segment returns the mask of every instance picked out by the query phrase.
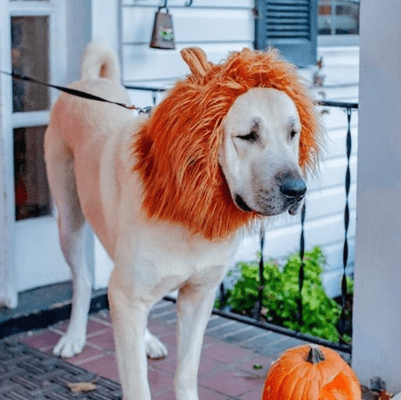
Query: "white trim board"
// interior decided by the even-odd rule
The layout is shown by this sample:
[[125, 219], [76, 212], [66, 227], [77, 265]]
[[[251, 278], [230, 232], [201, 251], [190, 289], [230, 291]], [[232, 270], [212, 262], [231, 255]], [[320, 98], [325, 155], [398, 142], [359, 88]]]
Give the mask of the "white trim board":
[[[4, 305], [10, 308], [15, 308], [18, 302], [17, 289], [17, 279], [14, 267], [14, 250], [13, 246], [14, 228], [14, 221], [11, 219], [14, 214], [14, 197], [8, 194], [14, 192], [13, 168], [12, 151], [13, 141], [9, 134], [12, 130], [11, 125], [11, 112], [12, 102], [10, 102], [11, 92], [10, 77], [2, 74], [0, 78], [0, 188], [0, 293], [0, 306]], [[0, 0], [0, 8], [2, 11], [0, 14], [0, 69], [9, 71], [11, 68], [10, 27], [10, 20], [8, 10], [9, 0]]]

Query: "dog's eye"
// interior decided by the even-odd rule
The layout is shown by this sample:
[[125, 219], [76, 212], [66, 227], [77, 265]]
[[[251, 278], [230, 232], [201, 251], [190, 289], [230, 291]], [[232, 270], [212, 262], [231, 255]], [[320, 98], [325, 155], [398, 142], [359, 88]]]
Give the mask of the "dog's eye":
[[296, 130], [291, 130], [290, 134], [290, 138], [293, 139], [299, 132]]
[[236, 136], [242, 140], [250, 142], [255, 142], [258, 138], [258, 134], [256, 132], [252, 131], [248, 134], [243, 136]]

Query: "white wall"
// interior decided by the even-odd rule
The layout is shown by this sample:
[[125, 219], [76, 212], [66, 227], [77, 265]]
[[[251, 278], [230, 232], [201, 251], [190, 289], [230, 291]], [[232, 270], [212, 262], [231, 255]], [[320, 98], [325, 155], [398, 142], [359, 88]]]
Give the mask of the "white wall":
[[66, 6], [66, 13], [67, 51], [68, 55], [67, 74], [66, 82], [69, 83], [78, 79], [80, 74], [80, 66], [82, 54], [87, 44], [94, 38], [99, 39], [105, 42], [118, 53], [120, 52], [119, 40], [120, 26], [119, 0], [68, 0]]
[[[218, 62], [227, 57], [229, 51], [239, 50], [245, 47], [253, 47], [254, 36], [253, 0], [194, 0], [192, 7], [185, 7], [186, 0], [168, 0], [169, 13], [172, 15], [176, 46], [176, 50], [165, 50], [153, 49], [149, 47], [155, 13], [163, 1], [153, 0], [123, 0], [121, 14], [122, 65], [124, 83], [128, 85], [135, 85], [155, 87], [167, 87], [189, 72], [187, 65], [183, 62], [180, 56], [180, 50], [185, 47], [192, 46], [198, 46], [203, 48], [211, 61]], [[131, 97], [135, 105], [143, 107], [152, 104], [152, 97], [150, 93], [133, 92]]]
[[92, 19], [91, 23], [92, 27], [92, 39], [100, 39], [107, 43], [117, 54], [120, 50], [120, 0], [91, 0], [91, 15]]
[[398, 20], [401, 10], [401, 2], [382, 2], [378, 8], [375, 0], [364, 0], [361, 4], [360, 73], [360, 116], [359, 129], [361, 133], [359, 143], [357, 207], [357, 223], [355, 273], [355, 285], [353, 333], [353, 366], [363, 384], [368, 385], [372, 377], [379, 376], [385, 381], [389, 392], [401, 391], [401, 272], [401, 210], [400, 206], [401, 190], [401, 68], [400, 62], [401, 50], [401, 27]]
[[[165, 87], [189, 72], [187, 66], [181, 59], [179, 52], [181, 48], [194, 45], [202, 47], [214, 63], [227, 57], [229, 51], [239, 50], [245, 47], [253, 48], [254, 34], [254, 0], [195, 0], [190, 8], [184, 6], [186, 0], [172, 0], [168, 2], [170, 14], [172, 15], [176, 40], [176, 51], [149, 49], [154, 15], [162, 1], [154, 0], [123, 0], [121, 14], [123, 79], [125, 84], [154, 87]], [[344, 222], [345, 190], [344, 186], [346, 162], [345, 158], [346, 114], [341, 110], [332, 109], [324, 118], [329, 134], [326, 158], [319, 177], [311, 182], [309, 189], [306, 229], [306, 244], [309, 249], [315, 245], [322, 245], [327, 256], [327, 270], [324, 279], [328, 293], [332, 296], [340, 295], [340, 280], [342, 272], [342, 253], [344, 233]], [[331, 88], [325, 90], [327, 98], [348, 101], [357, 101], [357, 78], [352, 87], [338, 88], [338, 84], [351, 75], [353, 80], [357, 67], [358, 51], [353, 48], [350, 52], [340, 48], [319, 50], [325, 61], [324, 73]], [[299, 249], [300, 218], [286, 216], [277, 219], [269, 224], [265, 249], [266, 257], [282, 258]], [[352, 171], [352, 186], [350, 195], [351, 221], [349, 230], [350, 248], [350, 265], [353, 265], [353, 247], [355, 227], [355, 213], [357, 129], [358, 113], [354, 112], [352, 118], [353, 148], [351, 167]], [[246, 238], [234, 261], [255, 259], [258, 248], [257, 234]], [[152, 94], [135, 91], [131, 91], [132, 104], [143, 107], [152, 104]], [[311, 76], [310, 71], [303, 71], [307, 76]]]
[[66, 84], [75, 81], [79, 78], [80, 70], [80, 64], [81, 56], [85, 47], [92, 37], [92, 8], [91, 6], [92, 0], [68, 0], [66, 6], [66, 20], [67, 50], [68, 58], [66, 78]]

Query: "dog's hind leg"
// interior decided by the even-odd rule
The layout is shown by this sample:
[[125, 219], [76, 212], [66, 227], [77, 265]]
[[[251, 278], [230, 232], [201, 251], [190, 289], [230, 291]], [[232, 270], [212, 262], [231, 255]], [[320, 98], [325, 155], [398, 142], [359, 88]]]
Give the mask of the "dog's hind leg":
[[166, 348], [162, 342], [147, 329], [146, 328], [145, 335], [145, 344], [147, 357], [153, 359], [161, 359], [166, 357], [168, 353], [167, 349]]
[[85, 344], [86, 338], [87, 320], [91, 297], [91, 276], [85, 260], [84, 248], [85, 244], [86, 224], [78, 196], [74, 171], [74, 159], [63, 139], [48, 128], [45, 141], [45, 154], [48, 179], [51, 191], [56, 204], [58, 215], [59, 238], [64, 257], [72, 272], [73, 292], [71, 317], [66, 333], [54, 348], [53, 353], [65, 357], [71, 357], [81, 352]]

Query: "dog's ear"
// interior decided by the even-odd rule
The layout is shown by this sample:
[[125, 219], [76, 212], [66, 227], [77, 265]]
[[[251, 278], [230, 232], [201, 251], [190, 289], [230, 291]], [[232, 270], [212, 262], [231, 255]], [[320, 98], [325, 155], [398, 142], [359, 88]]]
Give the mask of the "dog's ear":
[[184, 60], [188, 65], [191, 71], [195, 75], [206, 76], [212, 67], [213, 65], [211, 62], [207, 61], [207, 57], [204, 51], [198, 47], [192, 47], [188, 48], [181, 49], [181, 55]]

